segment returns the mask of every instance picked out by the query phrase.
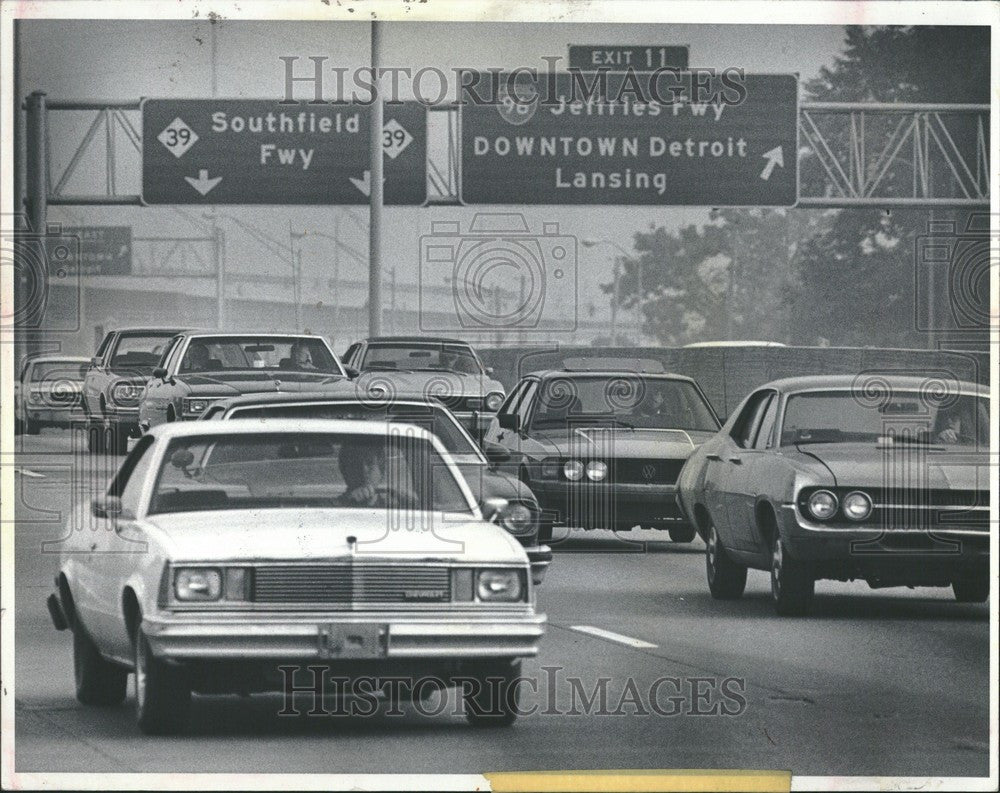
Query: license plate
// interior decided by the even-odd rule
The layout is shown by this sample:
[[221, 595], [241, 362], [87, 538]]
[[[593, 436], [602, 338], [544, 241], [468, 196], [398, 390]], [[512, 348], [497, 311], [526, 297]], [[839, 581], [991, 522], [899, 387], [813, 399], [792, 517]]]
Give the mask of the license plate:
[[368, 624], [355, 625], [351, 624], [327, 623], [318, 626], [318, 649], [320, 658], [377, 658], [386, 656], [388, 630], [386, 625]]

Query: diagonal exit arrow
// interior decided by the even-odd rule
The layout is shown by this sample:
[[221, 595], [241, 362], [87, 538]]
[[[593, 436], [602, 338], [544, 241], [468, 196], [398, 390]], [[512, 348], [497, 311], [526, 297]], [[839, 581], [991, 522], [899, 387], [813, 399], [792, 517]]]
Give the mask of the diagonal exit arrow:
[[779, 146], [763, 154], [762, 156], [767, 162], [759, 177], [767, 182], [775, 167], [784, 167], [783, 152], [783, 148]]
[[[367, 197], [370, 197], [371, 189], [371, 174], [369, 170], [364, 170], [362, 178], [349, 177], [350, 181]], [[385, 183], [385, 179], [383, 176], [383, 184]]]
[[209, 178], [207, 169], [200, 169], [198, 178], [184, 177], [189, 184], [203, 196], [212, 190], [222, 179], [222, 177]]

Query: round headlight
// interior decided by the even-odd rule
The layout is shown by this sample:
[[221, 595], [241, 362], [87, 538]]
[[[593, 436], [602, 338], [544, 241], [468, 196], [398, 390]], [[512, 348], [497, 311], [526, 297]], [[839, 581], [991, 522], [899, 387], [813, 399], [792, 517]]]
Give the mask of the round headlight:
[[854, 491], [845, 496], [843, 504], [843, 510], [845, 515], [851, 520], [860, 521], [865, 519], [872, 513], [872, 502], [870, 498], [866, 493], [859, 491]]
[[532, 530], [534, 524], [532, 511], [528, 507], [523, 504], [517, 503], [512, 503], [502, 513], [499, 520], [501, 526], [513, 534], [524, 534]]
[[837, 498], [832, 492], [825, 490], [819, 490], [811, 495], [808, 502], [809, 510], [814, 517], [820, 520], [826, 520], [832, 517], [836, 513], [838, 505]]
[[494, 412], [498, 411], [504, 400], [504, 394], [497, 392], [492, 392], [485, 397], [484, 404], [486, 411]]
[[608, 467], [606, 463], [602, 461], [590, 461], [586, 467], [586, 474], [589, 479], [596, 482], [604, 480], [607, 476], [608, 471]]
[[564, 476], [571, 481], [578, 481], [583, 477], [584, 471], [584, 467], [583, 463], [577, 460], [570, 460], [565, 463], [563, 467]]

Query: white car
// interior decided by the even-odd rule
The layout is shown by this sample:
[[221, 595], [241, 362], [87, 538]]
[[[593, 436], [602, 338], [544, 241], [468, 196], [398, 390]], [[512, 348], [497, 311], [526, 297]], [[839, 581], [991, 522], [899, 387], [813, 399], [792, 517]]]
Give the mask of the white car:
[[134, 671], [136, 713], [141, 730], [152, 733], [174, 732], [184, 726], [192, 693], [285, 691], [282, 665], [321, 666], [340, 677], [375, 676], [377, 691], [385, 675], [407, 675], [414, 698], [430, 691], [417, 680], [463, 686], [467, 719], [474, 724], [510, 724], [516, 716], [520, 658], [536, 655], [547, 618], [536, 612], [529, 560], [517, 539], [489, 520], [506, 506], [501, 500], [482, 509], [438, 438], [416, 425], [331, 420], [267, 419], [253, 422], [215, 421], [161, 425], [139, 439], [102, 495], [72, 510], [49, 609], [57, 629], [73, 629], [76, 697], [85, 704], [118, 704], [125, 699], [128, 674]]

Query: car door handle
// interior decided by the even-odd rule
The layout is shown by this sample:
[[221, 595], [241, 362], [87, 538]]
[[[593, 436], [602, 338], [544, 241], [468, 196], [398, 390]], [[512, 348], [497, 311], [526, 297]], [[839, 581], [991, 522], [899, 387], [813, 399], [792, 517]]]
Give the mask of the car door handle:
[[720, 455], [714, 453], [706, 454], [706, 460], [713, 461], [721, 461]]
[[730, 463], [738, 465], [742, 465], [742, 459], [738, 457], [731, 457], [727, 459]]

